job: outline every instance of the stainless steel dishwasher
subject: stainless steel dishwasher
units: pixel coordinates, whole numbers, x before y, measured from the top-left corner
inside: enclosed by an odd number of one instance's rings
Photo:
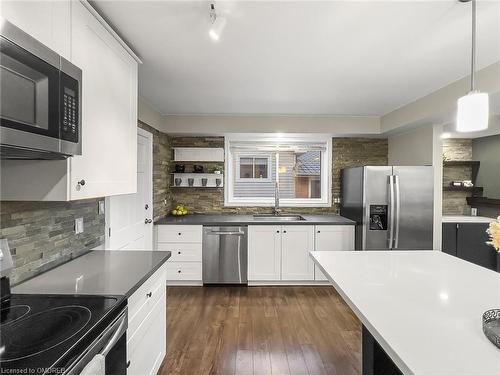
[[[204,226],[203,231],[202,254],[203,252],[203,284],[247,284],[247,253],[248,249],[247,242],[247,226]]]

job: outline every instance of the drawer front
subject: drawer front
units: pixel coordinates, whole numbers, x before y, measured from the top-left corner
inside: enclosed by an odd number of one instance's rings
[[[128,330],[128,335],[133,335],[151,311],[153,307],[166,293],[166,282],[160,280],[161,282],[155,284],[149,295],[149,294],[146,295],[146,299],[142,305],[138,307],[133,315],[129,315]]]
[[[158,243],[158,251],[171,251],[171,257],[168,262],[202,262],[202,244],[178,243]]]
[[[133,335],[128,336],[127,347],[127,354],[130,365],[127,371],[127,375],[146,375],[155,374],[161,364],[166,353],[166,296],[164,293],[146,318]]]
[[[184,280],[195,281],[202,281],[202,262],[169,262],[167,265],[167,280],[172,281],[180,281]]]
[[[158,225],[157,239],[159,243],[163,242],[202,243],[202,225]]]
[[[147,280],[128,298],[127,302],[128,306],[128,310],[129,324],[131,323],[135,316],[151,298],[156,298],[156,295],[154,295],[154,290],[158,291],[160,287],[166,288],[166,280],[167,268],[168,262],[166,262]],[[149,293],[152,293],[150,298]]]

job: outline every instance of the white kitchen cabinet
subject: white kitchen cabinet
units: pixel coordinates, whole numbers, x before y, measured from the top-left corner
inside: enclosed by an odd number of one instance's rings
[[[21,2],[9,2],[1,7],[7,11],[4,16],[67,58],[82,69],[82,155],[71,157],[65,160],[32,160],[28,161],[2,160],[1,176],[2,182],[1,200],[44,201],[65,201],[133,193],[137,191],[137,61],[102,23],[81,1],[63,1],[33,2],[32,6]]]
[[[202,285],[202,239],[203,227],[200,225],[155,225],[156,233],[156,250],[161,251],[171,251],[172,255],[167,265],[167,284],[184,285]]]
[[[82,155],[70,158],[71,182],[71,199],[79,199],[131,193],[136,193],[137,173],[137,63],[133,58],[89,11],[79,2],[73,2],[72,17],[72,44],[71,61],[82,69],[82,110]],[[85,180],[85,185],[78,189],[78,181]]]
[[[38,0],[34,1],[2,0],[0,3],[0,12],[1,16],[29,34],[65,58],[70,60],[71,26],[71,8],[70,1],[49,0],[45,1]]]
[[[309,252],[314,250],[314,226],[310,225],[290,225],[286,226],[282,226],[281,257],[281,280],[306,281],[314,280],[314,263],[310,257]]]
[[[271,225],[252,225],[248,227],[248,281],[276,281],[281,280],[281,245],[282,241],[281,230],[281,226]]]
[[[354,232],[355,228],[354,225],[317,225],[315,228],[315,244],[314,251],[350,251],[355,250],[355,236]],[[315,265],[315,280],[320,281],[326,281],[327,279],[319,268]]]
[[[127,372],[128,375],[133,375],[156,374],[166,354],[166,277],[168,262],[159,269],[129,297],[128,302],[127,358],[130,363]]]

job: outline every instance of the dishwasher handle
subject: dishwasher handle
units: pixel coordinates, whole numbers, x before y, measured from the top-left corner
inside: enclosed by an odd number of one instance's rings
[[[207,231],[206,234],[211,235],[232,235],[241,236],[245,235],[245,233],[240,231],[235,232],[223,231]]]

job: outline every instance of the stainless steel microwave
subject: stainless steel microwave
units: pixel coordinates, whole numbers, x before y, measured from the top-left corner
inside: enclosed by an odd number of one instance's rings
[[[0,17],[0,150],[2,159],[63,159],[73,155],[80,155],[82,148],[81,107],[82,71],[77,67],[8,21]]]

